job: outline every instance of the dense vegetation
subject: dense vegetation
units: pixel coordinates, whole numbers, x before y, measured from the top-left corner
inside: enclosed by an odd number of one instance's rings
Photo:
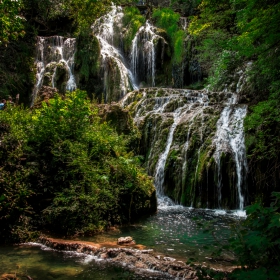
[[[181,63],[184,58],[184,41],[186,34],[183,30],[179,28],[179,24],[180,14],[173,11],[172,9],[168,8],[161,8],[163,9],[158,9],[154,10],[152,16],[155,21],[157,26],[166,30],[168,36],[172,46],[173,59],[174,63]]]
[[[231,238],[225,242],[221,241],[217,233],[217,229],[213,229],[212,221],[202,224],[199,221],[198,224],[207,232],[211,232],[216,239],[215,248],[212,253],[214,258],[219,257],[223,254],[229,255],[235,257],[233,263],[239,267],[225,276],[225,272],[219,273],[210,269],[201,268],[201,279],[208,279],[209,275],[215,279],[230,279],[234,280],[251,279],[261,280],[266,279],[279,279],[280,273],[279,265],[280,263],[280,246],[279,241],[280,235],[279,230],[280,224],[279,220],[280,216],[280,194],[275,192],[271,196],[272,201],[269,207],[264,207],[260,202],[246,207],[247,218],[236,223],[236,220],[231,227]]]
[[[119,135],[106,123],[101,123],[98,114],[98,107],[87,99],[84,92],[78,91],[67,95],[65,100],[58,96],[50,100],[48,105],[44,102],[41,109],[27,110],[20,107],[9,107],[0,114],[1,131],[0,162],[1,173],[0,178],[0,207],[1,241],[8,239],[14,241],[23,240],[35,230],[47,229],[65,234],[93,233],[116,223],[128,222],[137,215],[156,210],[155,193],[151,179],[144,174],[133,155],[127,152],[126,146],[129,139]]]

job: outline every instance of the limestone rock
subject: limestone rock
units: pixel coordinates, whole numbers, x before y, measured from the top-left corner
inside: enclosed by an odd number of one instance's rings
[[[128,236],[129,237],[122,237],[118,238],[118,242],[117,240],[118,245],[134,245],[136,244],[132,237]]]
[[[37,92],[37,96],[33,106],[33,108],[40,108],[42,104],[42,102],[44,102],[48,103],[49,99],[53,98],[58,91],[57,89],[49,86],[42,86],[38,93]]]

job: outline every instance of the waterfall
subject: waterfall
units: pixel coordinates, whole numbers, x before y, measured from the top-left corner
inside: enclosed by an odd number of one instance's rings
[[[32,100],[32,106],[36,98],[38,92],[43,85],[48,85],[54,87],[58,86],[57,85],[55,80],[58,68],[63,68],[66,72],[66,83],[65,90],[72,91],[76,89],[76,84],[74,74],[74,57],[76,49],[76,38],[66,38],[59,36],[54,36],[50,37],[37,37],[37,53],[35,61],[36,69],[36,83],[33,91]]]
[[[136,34],[132,42],[131,53],[131,66],[134,76],[139,78],[141,77],[147,81],[151,80],[151,86],[155,87],[156,63],[156,49],[157,43],[160,39],[165,43],[164,38],[156,34],[156,28],[151,25],[148,20],[145,25],[141,27]],[[145,77],[143,77],[143,73],[145,73]]]
[[[129,90],[138,88],[136,84],[135,79],[132,73],[126,65],[126,62],[123,54],[120,48],[120,37],[122,25],[122,21],[123,15],[122,8],[117,6],[113,5],[109,13],[96,20],[92,27],[93,32],[99,42],[101,49],[102,67],[104,74],[104,83],[105,101],[109,102],[111,92],[110,85],[111,81],[110,79],[110,75],[114,70],[119,72],[120,80],[120,95],[118,99],[121,99]],[[115,32],[117,28],[119,32]],[[114,79],[116,79],[116,73]]]
[[[247,171],[247,164],[245,142],[244,135],[243,122],[246,115],[247,110],[247,106],[236,106],[237,101],[237,97],[234,93],[229,99],[228,104],[223,110],[219,119],[217,123],[217,129],[216,134],[213,141],[216,147],[214,158],[217,164],[217,169],[218,183],[217,187],[218,193],[218,200],[219,206],[221,206],[222,192],[221,194],[222,186],[221,159],[223,152],[229,152],[233,154],[233,159],[235,163],[236,169],[236,187],[238,202],[237,206],[240,210],[244,210],[244,192],[242,189],[243,184]]]
[[[131,111],[135,123],[142,132],[142,148],[145,155],[145,165],[149,174],[153,176],[160,206],[169,205],[174,205],[173,201],[177,203],[197,207],[219,207],[227,205],[231,208],[237,208],[243,211],[245,198],[245,185],[247,169],[243,123],[247,109],[246,105],[237,105],[237,98],[235,94],[178,89],[147,88],[131,92],[122,99],[121,105]],[[225,163],[222,162],[223,154],[227,155],[231,160],[226,162],[227,166],[231,171],[226,178],[221,178]],[[231,197],[223,198],[221,193],[226,193],[230,196],[234,190],[235,194]],[[232,186],[232,175],[234,175],[234,183]],[[226,181],[228,189],[224,190]],[[166,196],[167,192],[173,200]]]

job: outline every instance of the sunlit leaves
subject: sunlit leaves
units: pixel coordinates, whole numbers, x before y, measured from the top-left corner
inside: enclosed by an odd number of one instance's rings
[[[15,39],[20,36],[24,35],[23,26],[23,21],[25,20],[21,14],[20,14],[22,6],[22,1],[20,0],[1,0],[0,3],[0,45],[4,43],[6,43],[13,39]]]

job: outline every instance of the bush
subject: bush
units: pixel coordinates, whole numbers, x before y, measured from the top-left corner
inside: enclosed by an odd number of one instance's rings
[[[30,229],[47,229],[65,234],[85,233],[89,234],[102,230],[111,224],[128,222],[139,214],[155,211],[156,206],[155,197],[155,191],[151,179],[145,175],[137,162],[127,150],[126,145],[130,140],[118,135],[107,123],[101,123],[98,114],[98,107],[86,99],[86,94],[81,91],[67,94],[66,99],[58,96],[49,101],[49,105],[43,103],[42,108],[33,111],[29,111],[22,108],[9,107],[0,114],[0,120],[2,127],[0,151],[1,155],[0,166],[1,170],[0,181],[0,211],[1,237],[5,239],[9,238],[9,233],[16,227],[24,227],[28,236]],[[28,221],[28,226],[20,221]]]
[[[256,203],[250,206],[246,207],[247,219],[241,223],[241,227],[237,229],[237,234],[235,238],[231,239],[231,246],[238,257],[239,265],[241,265],[243,269],[238,269],[233,272],[232,279],[279,279],[280,273],[280,230],[280,193],[274,192],[272,195],[274,196],[274,200],[269,207],[263,207],[260,203]]]

